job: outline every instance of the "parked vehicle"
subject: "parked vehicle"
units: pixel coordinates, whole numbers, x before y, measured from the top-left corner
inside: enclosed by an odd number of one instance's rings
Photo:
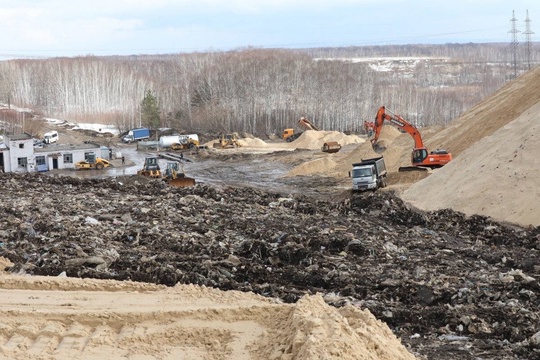
[[[129,131],[122,139],[123,142],[127,143],[131,143],[137,141],[146,140],[150,138],[150,132],[148,128],[137,128]]]
[[[45,132],[43,141],[45,144],[49,144],[54,143],[58,141],[58,132],[56,131],[51,131],[46,133]]]
[[[383,188],[387,186],[387,172],[384,159],[381,155],[381,157],[362,160],[361,162],[352,164],[353,167],[351,172],[349,172],[349,176],[352,177],[352,182],[353,190],[356,191],[376,190],[379,188]]]
[[[341,149],[341,145],[338,142],[334,141],[328,141],[330,142],[325,142],[322,147],[322,152],[331,153],[337,153]]]
[[[87,170],[92,169],[101,170],[103,169],[111,166],[111,163],[103,158],[97,157],[94,162],[86,161],[80,161],[75,164],[76,169],[79,170]]]
[[[44,146],[44,142],[43,140],[35,139],[34,137],[33,142],[33,147],[36,148],[43,148]]]
[[[287,142],[291,142],[297,139],[303,132],[294,132],[296,131],[292,128],[286,128],[288,129],[284,129],[282,136],[283,140],[284,140]]]

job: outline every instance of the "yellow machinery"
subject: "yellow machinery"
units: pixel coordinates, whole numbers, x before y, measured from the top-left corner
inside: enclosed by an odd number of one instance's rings
[[[142,169],[137,172],[137,175],[150,177],[155,178],[161,178],[162,176],[158,161],[158,157],[148,157],[144,159],[146,160],[145,161]]]
[[[322,147],[322,151],[328,153],[337,153],[341,149],[341,145],[338,142],[334,141],[328,141],[330,142],[325,142]]]
[[[180,135],[179,138],[180,142],[172,144],[170,148],[173,150],[177,150],[194,149],[199,147],[200,145],[199,141],[187,135]]]
[[[97,157],[94,162],[84,161],[80,161],[75,164],[76,169],[79,170],[92,169],[101,170],[107,167],[111,166],[110,162],[102,158]]]
[[[286,128],[288,129],[284,129],[282,135],[282,139],[288,142],[291,142],[297,139],[304,132],[297,132],[292,128]],[[311,121],[304,117],[300,117],[302,118],[297,122],[298,126],[307,130],[311,130],[320,131],[320,129],[311,122]]]
[[[167,162],[167,167],[163,179],[173,186],[180,187],[187,187],[195,185],[195,179],[188,177],[186,177],[184,172],[180,171],[180,167],[178,162]]]
[[[215,148],[234,148],[239,146],[238,142],[238,138],[236,133],[231,133],[233,134],[222,134],[220,140],[219,138],[218,142],[213,144],[214,149]]]
[[[180,166],[178,162],[167,162],[167,166],[163,174],[159,166],[158,157],[145,157],[145,161],[142,169],[137,172],[137,175],[150,177],[153,178],[162,179],[172,186],[181,187],[195,186],[195,179],[188,177],[186,177],[183,171],[180,171]]]

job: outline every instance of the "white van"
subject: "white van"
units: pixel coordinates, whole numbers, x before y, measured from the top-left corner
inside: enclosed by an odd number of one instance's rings
[[[58,132],[56,131],[51,131],[44,134],[44,138],[43,142],[47,144],[53,143],[58,141]]]

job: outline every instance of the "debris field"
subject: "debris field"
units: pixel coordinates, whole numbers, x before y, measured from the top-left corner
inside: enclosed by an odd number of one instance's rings
[[[470,217],[451,210],[424,212],[411,208],[390,192],[360,193],[343,192],[330,201],[302,195],[287,195],[250,188],[212,187],[201,184],[187,188],[170,187],[161,181],[134,176],[100,179],[85,179],[37,174],[0,174],[3,189],[0,224],[0,255],[14,263],[7,271],[20,274],[57,276],[64,273],[69,277],[128,280],[173,286],[178,283],[252,292],[294,304],[305,294],[322,294],[328,304],[338,307],[351,304],[370,311],[389,326],[414,355],[420,358],[439,359],[540,359],[540,262],[540,227],[520,228],[477,215]]]

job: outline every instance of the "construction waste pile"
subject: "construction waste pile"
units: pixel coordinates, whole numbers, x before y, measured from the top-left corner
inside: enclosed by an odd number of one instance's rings
[[[4,189],[0,237],[0,257],[8,261],[7,272],[38,275],[74,277],[142,282],[170,286],[186,284],[230,290],[252,293],[297,306],[278,314],[264,309],[261,301],[223,316],[245,328],[244,319],[264,330],[250,341],[243,357],[229,348],[236,335],[232,329],[211,341],[192,346],[213,356],[198,357],[213,359],[408,359],[414,356],[441,359],[472,358],[529,358],[540,351],[539,256],[540,228],[526,230],[508,226],[481,216],[467,217],[450,209],[429,213],[415,211],[389,192],[351,195],[342,201],[325,201],[299,196],[290,197],[246,188],[217,188],[199,184],[194,187],[176,188],[154,179],[136,176],[88,180],[35,174],[0,174]],[[0,299],[3,322],[0,346],[4,359],[31,358],[31,350],[47,356],[64,350],[52,342],[36,350],[32,345],[35,337],[69,336],[70,323],[84,336],[108,336],[126,309],[109,312],[97,329],[84,310],[90,295],[78,295],[80,300],[54,300],[72,313],[55,335],[49,334],[51,325],[41,319],[30,331],[20,323],[24,313],[35,322],[34,307],[18,308],[17,315]],[[183,316],[167,315],[167,299],[159,304],[164,323],[175,324],[172,337],[185,338],[202,331],[182,323]],[[146,336],[134,338],[136,330],[130,330],[129,342],[119,343],[125,354],[135,354],[134,340],[142,347],[152,343],[154,330],[146,330]],[[144,315],[131,314],[124,321],[131,325]],[[106,341],[89,342],[94,352]],[[3,300],[14,298],[4,285]],[[132,294],[115,294],[118,303]],[[24,292],[34,300],[46,296]],[[155,337],[165,331],[158,322]],[[43,282],[45,289],[60,288]],[[224,346],[232,355],[222,355]],[[47,306],[40,317],[46,320]],[[22,342],[28,346],[11,346]],[[173,348],[173,339],[166,344]]]

